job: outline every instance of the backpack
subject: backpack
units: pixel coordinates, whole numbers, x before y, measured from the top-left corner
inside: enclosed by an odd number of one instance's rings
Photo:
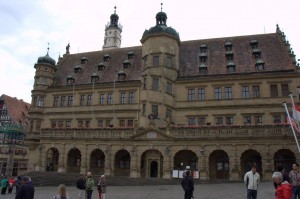
[[[86,182],[86,189],[87,189],[89,190],[93,188],[94,184],[94,183],[92,178],[88,178]]]

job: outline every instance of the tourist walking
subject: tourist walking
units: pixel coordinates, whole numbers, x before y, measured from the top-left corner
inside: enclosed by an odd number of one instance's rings
[[[260,181],[260,176],[256,170],[256,166],[254,164],[251,169],[251,171],[247,172],[244,177],[244,181],[246,185],[247,191],[247,199],[257,199],[257,195],[258,185]]]
[[[94,186],[94,181],[92,177],[91,172],[89,172],[87,173],[86,184],[86,199],[90,199],[92,198],[92,194]]]
[[[85,186],[86,182],[84,174],[81,174],[80,179],[78,179],[76,183],[76,187],[79,189],[78,198],[78,199],[82,199],[86,197],[84,196],[85,192]]]
[[[34,197],[34,191],[35,191],[31,181],[30,182],[30,178],[27,176],[23,176],[21,182],[21,186],[20,186],[16,195],[15,199],[33,199]]]
[[[11,194],[14,186],[15,186],[16,182],[16,181],[12,175],[8,181],[8,194]]]
[[[7,189],[8,185],[8,181],[6,176],[4,176],[1,181],[1,194],[4,195],[6,194]]]
[[[183,179],[182,178],[181,185],[185,193],[184,194],[184,199],[191,199],[193,197],[194,185],[193,179],[190,174],[191,174],[190,170],[185,171],[186,175]]]
[[[298,163],[294,163],[292,167],[292,169],[289,174],[290,182],[292,186],[292,189],[293,199],[300,199],[300,180],[299,165]]]
[[[67,193],[66,190],[66,186],[64,184],[60,184],[58,187],[58,193],[52,197],[54,198],[52,199],[70,199],[70,198]]]
[[[292,188],[290,184],[286,181],[283,180],[283,176],[281,172],[274,172],[274,174],[272,176],[273,181],[277,184],[276,189],[276,194],[275,192],[276,199],[291,199],[292,197]]]
[[[99,199],[105,199],[106,189],[106,180],[104,175],[101,175],[99,178],[99,180],[97,184],[97,187],[99,195]]]

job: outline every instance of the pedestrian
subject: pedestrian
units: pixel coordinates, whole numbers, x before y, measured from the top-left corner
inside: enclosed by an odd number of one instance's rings
[[[256,170],[256,166],[254,165],[252,165],[251,171],[247,172],[244,177],[244,181],[246,185],[247,191],[247,199],[257,199],[257,193],[258,185],[260,182],[260,176]]]
[[[286,181],[283,181],[283,176],[281,172],[274,172],[274,174],[272,176],[273,181],[278,185],[276,188],[276,194],[275,192],[276,199],[291,199],[292,197],[292,188],[290,184]]]
[[[285,171],[282,165],[278,165],[280,166],[277,166],[277,172],[281,172],[281,173],[283,177],[283,183],[285,181],[289,182],[290,181],[289,178],[289,174],[286,172]],[[274,184],[275,190],[276,188],[278,185],[278,184],[274,182]]]
[[[33,199],[34,197],[34,191],[35,191],[33,186],[31,182],[29,180],[31,179],[27,176],[23,176],[21,182],[21,186],[20,186],[15,198],[16,199]]]
[[[21,184],[21,176],[17,176],[16,181],[16,193],[17,193],[19,188]]]
[[[54,198],[52,199],[70,199],[70,198],[67,193],[66,190],[66,186],[64,184],[60,184],[58,187],[58,193],[52,197]]]
[[[105,199],[106,189],[106,180],[104,175],[101,175],[99,178],[99,180],[97,184],[97,187],[99,195],[99,199]]]
[[[87,173],[86,186],[86,199],[90,199],[92,198],[92,194],[94,186],[94,181],[92,177],[91,172],[89,172]]]
[[[8,185],[8,181],[6,176],[4,176],[1,181],[1,186],[2,190],[1,188],[1,194],[4,195],[6,194],[7,189]]]
[[[300,180],[299,165],[298,163],[294,163],[292,167],[293,168],[290,172],[289,174],[290,182],[292,186],[293,199],[300,199]]]
[[[15,186],[16,182],[16,181],[12,175],[8,181],[8,194],[11,194],[14,186]]]
[[[185,171],[186,175],[183,179],[182,178],[181,185],[185,193],[184,194],[184,199],[191,199],[193,197],[194,185],[193,179],[190,175],[190,170]]]
[[[86,197],[84,195],[85,193],[85,187],[86,189],[85,184],[86,184],[85,175],[83,174],[82,173],[80,179],[77,180],[76,185],[79,190],[78,197],[78,199],[82,199]]]

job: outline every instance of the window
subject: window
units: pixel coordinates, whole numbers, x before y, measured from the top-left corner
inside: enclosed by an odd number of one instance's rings
[[[133,92],[129,92],[129,101],[128,99],[129,104],[131,104],[135,103],[135,93]]]
[[[68,106],[73,106],[73,96],[68,96]]]
[[[191,101],[195,100],[195,89],[188,89],[188,101]]]
[[[88,106],[92,105],[92,95],[88,95],[87,101],[87,105],[90,105]]]
[[[39,97],[38,107],[39,105],[39,107],[43,107],[44,105],[44,97]]]
[[[157,78],[153,78],[152,81],[152,89],[155,90],[159,90],[159,79]]]
[[[85,121],[85,127],[88,128],[90,127],[90,121]]]
[[[282,96],[285,97],[289,95],[289,91],[288,84],[281,84],[281,88]]]
[[[198,100],[202,101],[205,100],[205,88],[199,88],[198,91]]]
[[[225,99],[232,99],[232,87],[225,87]]]
[[[56,128],[56,121],[51,121],[51,128]]]
[[[279,115],[273,115],[273,123],[276,124],[281,123],[281,116]]]
[[[192,118],[188,118],[188,125],[191,126],[195,126],[196,125],[196,121],[194,117],[190,117]]]
[[[66,128],[70,128],[71,126],[71,121],[66,121]]]
[[[242,86],[242,98],[249,98],[250,97],[249,92],[249,86]]]
[[[57,97],[54,97],[54,102],[53,106],[56,107],[58,107],[58,103],[59,97],[55,96]]]
[[[79,120],[81,121],[78,121],[78,127],[83,127],[83,121]]]
[[[255,124],[262,124],[262,116],[254,116],[254,120]]]
[[[171,94],[172,94],[172,84],[168,82],[167,81],[166,89],[166,93]]]
[[[98,127],[103,127],[104,125],[103,124],[103,120],[98,120]]]
[[[125,125],[125,120],[120,120],[119,122],[119,126],[124,127]]]
[[[147,78],[144,78],[143,85],[143,89],[147,89]]]
[[[216,88],[214,89],[215,93],[215,99],[218,100],[222,99],[222,91],[220,87],[218,88]]]
[[[143,61],[143,66],[146,67],[147,67],[147,58],[144,58]]]
[[[172,67],[172,57],[168,56],[166,62],[166,66],[168,67]]]
[[[111,124],[111,120],[109,119],[107,119],[105,123],[106,127],[110,127],[111,126],[110,122]],[[113,128],[113,125],[112,126]]]
[[[107,96],[107,104],[112,104],[113,103],[112,94],[113,93],[108,93]]]
[[[33,101],[32,103],[34,107],[37,106],[37,97],[35,97],[34,96]]]
[[[199,117],[198,120],[198,125],[206,125],[206,121],[204,115],[203,117]]]
[[[277,85],[270,85],[271,95],[271,97],[278,97],[278,92]]]
[[[223,125],[223,117],[217,117],[215,118],[216,122],[216,125]]]
[[[143,103],[142,108],[142,115],[145,115],[146,111],[146,104]]]
[[[81,106],[84,105],[85,101],[85,95],[81,95],[80,98],[80,104]]]
[[[231,116],[227,116],[226,119],[226,125],[232,125],[233,123],[233,117]]]
[[[127,122],[127,126],[132,127],[133,127],[133,120],[131,119],[130,118]]]
[[[100,94],[100,104],[104,104],[105,102],[105,94]]]
[[[40,130],[41,126],[41,121],[38,120],[36,123],[36,129],[39,130]]]
[[[199,71],[200,75],[207,75],[208,74],[208,70],[206,66],[202,64],[199,68]]]
[[[207,59],[207,57],[206,56],[202,56],[198,59],[200,59],[200,63],[203,64],[205,64]]]
[[[249,115],[245,116],[244,117],[244,124],[251,124],[252,123],[251,120],[251,116]]]
[[[124,92],[120,94],[120,102],[121,104],[125,104],[126,102],[126,92],[125,94]]]
[[[167,108],[166,111],[166,118],[172,118],[172,110]]]
[[[260,96],[260,90],[259,86],[255,85],[252,87],[253,97],[255,98],[259,98]]]
[[[159,56],[153,56],[153,67],[159,67]]]
[[[155,114],[153,115],[158,116],[158,105],[152,105],[152,114]]]
[[[63,121],[58,121],[58,127],[61,128],[63,127]]]

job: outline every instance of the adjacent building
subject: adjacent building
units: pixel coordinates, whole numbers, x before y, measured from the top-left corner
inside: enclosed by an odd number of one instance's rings
[[[8,96],[4,94],[0,96],[0,164],[1,174],[9,176],[13,175],[14,176],[21,174],[27,171],[28,163],[27,148],[24,143],[24,139],[28,131],[28,113],[30,106],[30,104],[16,98]]]
[[[30,116],[29,133],[27,137],[27,145],[30,149],[29,158],[29,170],[36,171],[69,172],[83,173],[90,171],[97,175],[126,176],[134,178],[174,178],[181,177],[179,171],[188,166],[192,169],[195,177],[204,180],[220,179],[225,180],[240,180],[254,163],[263,179],[270,179],[275,167],[282,164],[289,171],[292,163],[299,160],[299,153],[289,126],[285,122],[285,111],[282,103],[289,100],[288,94],[293,91],[295,102],[299,102],[297,89],[300,85],[299,70],[295,56],[285,35],[278,26],[274,32],[269,34],[249,35],[187,41],[180,41],[179,32],[167,25],[167,14],[161,11],[156,14],[156,22],[140,37],[141,46],[121,48],[121,37],[122,27],[118,24],[119,17],[115,11],[105,29],[105,41],[102,50],[75,54],[70,54],[68,44],[66,53],[58,59],[58,63],[47,54],[39,58],[34,66],[35,70]]]

